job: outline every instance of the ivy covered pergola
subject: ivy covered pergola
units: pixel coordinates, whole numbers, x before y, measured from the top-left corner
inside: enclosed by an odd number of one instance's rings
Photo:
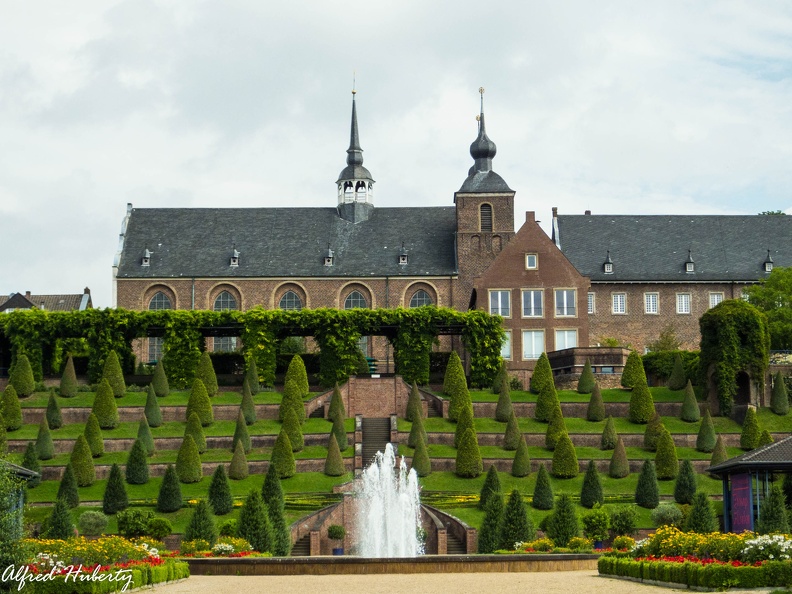
[[[11,345],[12,367],[18,355],[25,354],[30,359],[36,378],[41,379],[45,358],[59,358],[70,339],[81,338],[87,340],[89,356],[88,374],[91,381],[98,380],[106,357],[114,350],[129,369],[132,363],[132,340],[149,337],[163,337],[163,359],[169,379],[175,386],[187,386],[192,379],[207,336],[236,336],[241,337],[245,359],[254,358],[262,383],[271,386],[275,378],[276,353],[279,342],[288,336],[312,336],[320,348],[320,382],[327,387],[345,380],[355,368],[358,358],[358,339],[362,336],[385,335],[393,346],[397,372],[409,382],[427,383],[429,378],[429,355],[438,335],[460,335],[469,356],[471,385],[481,386],[490,384],[499,366],[501,345],[504,335],[500,318],[481,311],[460,312],[452,309],[426,306],[412,309],[323,309],[292,311],[255,308],[245,311],[168,310],[140,311],[113,309],[61,312],[34,310],[17,311],[0,317],[0,332]]]

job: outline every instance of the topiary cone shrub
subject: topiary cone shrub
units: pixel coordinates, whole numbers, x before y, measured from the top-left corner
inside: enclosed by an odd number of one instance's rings
[[[560,436],[566,432],[566,427],[560,405],[557,405],[553,411],[550,422],[547,429],[545,439],[545,445],[547,449],[553,451],[555,448]]]
[[[635,499],[636,504],[647,509],[655,509],[659,504],[659,489],[654,464],[651,460],[645,460],[636,486]]]
[[[112,393],[115,398],[120,398],[124,396],[126,392],[126,385],[124,379],[123,372],[117,355],[115,351],[110,351],[104,365],[102,376],[102,380],[107,380],[111,388]]]
[[[552,372],[547,355],[544,351],[538,359],[532,375],[530,379],[530,391],[535,394],[540,394],[544,387],[554,387],[553,377]]]
[[[229,469],[228,476],[233,480],[241,480],[248,477],[248,464],[241,439],[236,443]]]
[[[452,351],[449,356],[444,375],[443,393],[448,396],[451,396],[452,392],[452,385],[457,379],[459,374],[464,375],[464,371],[462,367],[461,361],[456,351]]]
[[[784,379],[780,371],[773,376],[773,386],[770,405],[771,410],[776,414],[783,416],[788,414],[789,410],[789,401]]]
[[[262,487],[261,493],[264,504],[268,507],[276,506],[281,509],[285,509],[285,500],[280,478],[278,478],[277,473],[274,467],[270,466],[267,471]]]
[[[260,390],[260,380],[254,356],[247,357],[247,365],[245,379],[247,380],[250,391],[254,395],[258,394]]]
[[[591,509],[596,504],[604,504],[604,499],[603,488],[595,465],[594,460],[590,460],[587,469],[582,486],[580,500],[582,506]]]
[[[760,447],[774,443],[772,436],[768,430],[765,429],[761,431],[759,441],[756,447]]]
[[[609,470],[609,477],[618,479],[627,477],[630,473],[630,468],[623,440],[619,436],[613,453],[610,461]]]
[[[468,406],[472,407],[472,404],[463,368],[458,356],[455,357],[453,352],[449,359],[446,376],[448,386],[450,399],[449,410],[449,419],[453,421],[457,421],[462,413]]]
[[[567,433],[565,431],[559,438],[553,455],[551,471],[552,475],[557,478],[573,478],[579,474],[579,465],[575,449]]]
[[[461,436],[457,451],[455,472],[458,476],[468,478],[474,478],[480,476],[483,471],[483,466],[476,435],[474,429],[468,427]]]
[[[557,547],[565,547],[571,539],[578,536],[580,531],[579,519],[577,515],[576,507],[570,495],[565,493],[560,495],[554,511],[549,517],[547,523],[547,535]]]
[[[4,456],[7,452],[7,434],[5,425],[5,421],[3,419],[1,414],[0,417],[0,456]]]
[[[172,464],[168,464],[159,490],[157,499],[156,510],[161,513],[168,513],[177,511],[183,507],[183,501],[178,474]]]
[[[16,363],[12,366],[9,377],[9,385],[13,386],[18,396],[23,398],[32,394],[35,389],[35,381],[34,376],[29,359],[26,355],[21,354],[16,357]]]
[[[282,426],[288,435],[292,448],[293,452],[301,451],[304,446],[304,439],[299,420],[296,413],[293,409],[288,409]]]
[[[694,496],[697,490],[697,485],[696,474],[690,460],[685,458],[682,463],[681,468],[676,480],[674,491],[674,499],[676,503],[683,504],[691,504]]]
[[[657,447],[657,442],[664,427],[661,416],[656,411],[654,415],[647,425],[644,434],[644,448],[650,451],[656,451]]]
[[[712,455],[710,461],[711,467],[724,462],[730,458],[725,447],[725,444],[721,435],[718,435],[715,446],[713,450]]]
[[[246,453],[251,450],[251,440],[241,407],[238,412],[235,430],[232,441],[232,450],[236,452],[238,442],[242,444],[243,450]],[[299,431],[299,426],[297,426],[297,430]],[[300,432],[300,437],[302,436]]]
[[[104,443],[102,433],[96,416],[92,412],[89,416],[85,426],[84,435],[90,449],[92,457],[95,458],[102,456],[104,453]]]
[[[6,388],[3,394],[2,405],[2,417],[5,423],[5,426],[8,431],[14,431],[22,427],[22,413],[17,393],[13,385],[9,384]]]
[[[415,421],[412,424],[407,444],[409,447],[416,448],[419,440],[424,442],[425,446],[428,442],[428,437],[425,430],[422,417],[417,417]],[[460,424],[459,422],[457,425],[457,430],[459,430]],[[345,443],[346,441],[346,433],[344,433]]]
[[[587,358],[582,372],[577,385],[577,392],[581,394],[590,394],[593,392],[596,382],[592,370],[590,360]]]
[[[605,424],[601,438],[601,444],[600,448],[603,450],[610,450],[615,448],[618,436],[616,432],[614,419],[609,416]]]
[[[306,368],[304,362],[299,354],[295,354],[289,364],[284,379],[284,384],[291,380],[295,382],[299,391],[300,397],[300,403],[309,393],[309,385]]]
[[[63,371],[61,379],[59,392],[61,397],[66,398],[71,398],[76,396],[78,386],[76,374],[71,354],[68,358]]]
[[[553,508],[554,498],[552,487],[550,480],[549,474],[543,462],[540,463],[535,485],[532,501],[532,505],[535,509],[544,510],[549,510]]]
[[[550,422],[553,412],[556,407],[560,405],[554,385],[550,384],[543,384],[542,388],[538,396],[534,415],[536,420],[542,422]]]
[[[483,554],[493,554],[499,547],[499,539],[503,517],[504,507],[502,495],[499,491],[496,496],[489,498],[484,509],[484,516],[478,536],[478,553]]]
[[[471,429],[475,431],[473,416],[473,411],[472,406],[463,408],[459,413],[455,430],[455,434],[454,447],[458,448],[463,434],[467,429]]]
[[[105,377],[100,382],[96,393],[92,409],[93,414],[95,414],[99,424],[102,429],[113,429],[117,427],[119,423],[119,416],[112,387]]]
[[[328,453],[325,461],[324,474],[328,476],[341,476],[345,474],[346,470],[339,446],[336,439],[335,435],[331,432],[328,444]]]
[[[790,531],[790,527],[787,514],[785,497],[782,488],[778,484],[771,487],[769,493],[762,506],[762,512],[757,522],[756,532],[760,534],[788,534]]]
[[[249,386],[248,380],[246,377],[243,381],[241,408],[245,421],[246,425],[252,425],[256,420],[256,411],[252,393]]]
[[[130,452],[127,461],[125,475],[126,473],[126,481],[130,484],[142,485],[147,483],[149,479],[149,473],[146,449],[140,439],[136,439]]]
[[[669,431],[664,426],[657,441],[657,449],[655,457],[655,465],[657,478],[660,480],[668,480],[676,478],[679,472],[679,465],[678,458],[674,441]]]
[[[254,551],[267,552],[271,550],[273,543],[273,537],[267,511],[260,492],[256,490],[251,490],[241,509],[237,525],[237,537],[247,539]]]
[[[206,427],[212,424],[214,420],[212,406],[207,390],[200,378],[195,378],[188,401],[185,416],[188,421],[192,413],[197,413],[202,426]]]
[[[296,471],[295,461],[291,444],[288,435],[282,428],[276,440],[272,453],[270,463],[274,465],[279,479],[289,478],[294,475]]]
[[[684,527],[685,531],[701,534],[709,534],[718,530],[718,522],[714,511],[706,493],[702,491],[695,493]]]
[[[70,463],[79,487],[84,487],[92,485],[95,480],[95,471],[91,451],[86,440],[84,435],[80,435],[76,440],[70,458]]]
[[[279,420],[284,423],[287,410],[293,410],[300,421],[300,412],[302,409],[304,418],[304,408],[302,396],[299,385],[294,379],[288,379],[285,383],[281,403],[279,407]]]
[[[748,406],[747,412],[743,424],[740,440],[740,447],[745,450],[751,450],[758,447],[761,432],[756,414],[756,409],[752,406]]]
[[[522,434],[519,427],[517,419],[513,412],[508,421],[504,436],[504,449],[508,451],[513,451],[517,449]]]
[[[495,419],[500,422],[508,422],[509,418],[514,414],[513,409],[508,382],[502,382],[499,394],[499,398],[496,407]]]
[[[113,515],[127,508],[129,504],[127,491],[125,487],[120,468],[115,462],[111,468],[106,485],[102,502],[102,510],[104,514]]]
[[[513,462],[511,472],[514,477],[525,477],[529,475],[531,462],[528,447],[524,435],[521,436]]]
[[[520,493],[517,489],[513,489],[510,494],[509,498],[504,509],[502,522],[500,523],[499,544],[501,549],[514,550],[517,542],[528,542],[534,540],[536,535],[536,531],[534,525],[529,517],[522,497]]]
[[[338,446],[341,451],[345,450],[349,447],[347,435],[343,418],[341,415],[336,415],[333,419],[331,433],[335,435]],[[418,424],[422,433],[424,436],[426,431],[423,431],[423,427],[422,420],[420,419],[414,425]],[[412,436],[412,429],[411,434]]]
[[[207,446],[205,436],[200,420],[197,413],[193,412],[188,419],[185,429],[184,437],[190,435],[195,443],[199,454],[206,452]]]
[[[184,534],[185,541],[191,541],[200,539],[208,542],[210,546],[214,545],[218,535],[214,518],[211,510],[206,500],[200,499],[193,512]]]
[[[169,396],[169,385],[163,362],[162,360],[158,361],[154,371],[151,384],[154,390],[155,395],[159,398]]]
[[[192,483],[199,482],[202,477],[202,470],[199,452],[194,440],[191,435],[187,434],[184,438],[177,455],[176,465],[175,467],[177,476],[182,483]]]
[[[626,388],[634,388],[639,385],[647,385],[647,380],[641,356],[637,351],[631,351],[627,358],[621,379],[621,385]]]
[[[224,515],[230,513],[233,508],[233,500],[231,492],[231,488],[223,464],[218,464],[213,474],[208,493],[209,502],[215,515]]]
[[[210,398],[216,396],[218,392],[218,385],[216,376],[212,361],[209,352],[204,351],[200,357],[196,371],[196,378],[202,381],[207,393]]]
[[[688,381],[685,387],[684,398],[681,409],[680,418],[686,422],[697,422],[700,418],[699,406],[691,383]]]
[[[155,443],[147,420],[144,414],[140,421],[137,436],[143,446],[147,456],[152,456],[155,450]]]
[[[422,402],[416,382],[414,381],[412,384],[407,404],[406,413],[406,420],[413,422],[417,419],[423,417],[423,411]],[[332,397],[335,398],[335,389]],[[340,402],[340,393],[338,399]],[[332,400],[331,402],[331,409],[332,407]]]
[[[46,416],[43,416],[39,426],[35,447],[38,460],[48,460],[54,458],[54,446],[47,421]]]
[[[73,536],[75,528],[70,511],[66,503],[61,500],[57,500],[49,517],[45,520],[46,530],[43,536],[50,539],[56,539],[65,540]]]
[[[49,429],[58,429],[63,425],[63,421],[61,411],[56,398],[54,390],[50,389],[46,412],[46,417]]]
[[[504,383],[509,389],[509,380],[505,360],[500,357],[498,370],[493,381],[491,389],[492,389],[492,393],[500,394]]]
[[[419,477],[424,477],[431,474],[431,462],[428,454],[427,447],[422,437],[420,437],[412,458],[411,466],[416,472]]]
[[[633,423],[644,424],[649,422],[655,414],[655,409],[652,396],[646,383],[633,386],[629,407],[629,420]]]
[[[606,411],[599,386],[596,382],[591,392],[591,395],[587,410],[586,417],[588,421],[597,422],[604,420],[606,417]]]
[[[697,437],[696,444],[696,450],[703,452],[712,452],[715,447],[717,438],[713,422],[708,407],[705,407],[704,413]]]
[[[57,494],[56,499],[63,499],[71,509],[78,507],[80,502],[78,487],[74,472],[70,462],[66,465],[65,470],[60,482]]]
[[[675,391],[683,389],[688,382],[681,356],[678,352],[674,357],[674,362],[672,371],[668,381],[668,388]]]
[[[34,472],[39,473],[39,476],[33,478],[27,481],[26,486],[29,488],[33,488],[39,485],[41,481],[40,475],[41,469],[37,451],[34,442],[30,441],[27,445],[22,461],[21,466]]]
[[[502,497],[502,490],[498,472],[494,465],[490,465],[485,478],[484,482],[480,491],[479,498],[478,508],[483,509],[485,508],[490,498],[496,495]]]
[[[145,416],[150,427],[158,427],[162,425],[163,420],[161,411],[153,385],[149,384],[147,388],[147,398],[144,410]]]
[[[342,420],[346,418],[346,413],[342,395],[338,384],[336,381],[331,398],[328,413],[328,419],[332,421],[339,416]],[[408,415],[410,415],[410,406],[408,402]],[[414,419],[408,417],[408,420],[413,421]],[[413,398],[412,392],[411,394],[410,398]],[[417,386],[415,390],[417,394]],[[420,404],[420,396],[419,398],[419,406]]]

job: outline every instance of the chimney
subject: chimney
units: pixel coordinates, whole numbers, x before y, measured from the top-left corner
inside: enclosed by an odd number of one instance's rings
[[[526,223],[534,223],[535,221],[535,212],[533,211],[526,211]]]
[[[84,294],[86,294],[90,295],[90,289],[87,287],[85,287],[84,292]]]
[[[554,207],[556,206],[552,207],[552,215],[554,219],[557,218],[558,214],[558,207]]]
[[[585,210],[584,214],[588,216],[592,215],[591,214],[591,210]]]
[[[29,290],[25,292],[25,297],[29,300],[31,296],[31,292]]]

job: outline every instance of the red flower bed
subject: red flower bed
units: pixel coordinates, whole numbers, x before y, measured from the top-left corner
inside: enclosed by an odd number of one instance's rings
[[[639,557],[634,560],[639,561],[657,561],[677,563],[691,562],[703,565],[729,565],[735,567],[753,566],[757,567],[762,565],[765,561],[757,561],[753,563],[748,563],[736,560],[726,562],[711,558],[706,558],[702,559],[691,555],[685,556],[669,556],[657,557],[651,556],[643,557]]]

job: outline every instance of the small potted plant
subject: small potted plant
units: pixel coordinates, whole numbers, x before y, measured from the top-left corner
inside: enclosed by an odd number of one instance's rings
[[[344,553],[343,541],[346,535],[346,531],[343,525],[332,525],[328,527],[327,535],[329,539],[334,541],[338,541],[339,546],[332,548],[333,555],[343,555]]]
[[[594,549],[603,549],[603,541],[609,537],[610,517],[607,511],[602,508],[597,503],[591,511],[582,517],[583,531],[586,537],[594,542]]]

